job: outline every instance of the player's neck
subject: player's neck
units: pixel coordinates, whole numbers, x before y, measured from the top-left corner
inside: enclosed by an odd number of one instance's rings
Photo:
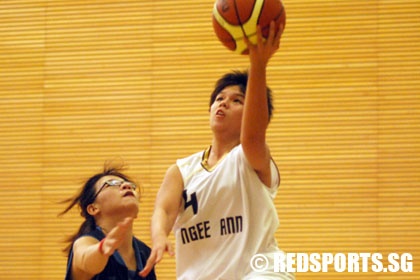
[[[211,147],[209,158],[212,158],[216,160],[217,161],[221,159],[235,147],[241,143],[238,141],[229,141],[225,142],[217,141],[213,141]]]

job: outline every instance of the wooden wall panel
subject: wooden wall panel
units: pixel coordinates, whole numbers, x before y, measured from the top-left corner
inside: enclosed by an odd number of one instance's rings
[[[42,3],[27,4],[9,3],[1,3],[0,16],[0,141],[0,153],[1,177],[4,182],[0,189],[0,278],[17,279],[31,279],[34,274],[39,278],[42,267],[41,251],[42,225],[43,221],[41,211],[42,191],[40,187],[42,183],[42,158],[38,155],[42,154],[43,124],[43,89],[44,41],[45,31],[43,23],[44,15],[44,9]],[[30,22],[23,20],[30,17]]]

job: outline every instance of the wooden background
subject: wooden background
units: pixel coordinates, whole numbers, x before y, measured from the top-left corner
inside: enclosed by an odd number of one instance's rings
[[[61,251],[64,237],[77,229],[81,220],[76,210],[61,218],[56,215],[66,206],[58,202],[74,194],[87,177],[100,170],[105,160],[125,161],[129,168],[128,172],[140,181],[143,187],[140,216],[135,225],[135,234],[150,245],[149,222],[156,193],[167,167],[177,159],[203,149],[209,144],[211,137],[208,125],[208,99],[216,80],[227,71],[246,68],[248,58],[231,53],[218,42],[212,30],[211,17],[213,1],[174,0],[82,0],[2,0],[0,4],[0,205],[0,279],[64,279],[66,257]],[[420,2],[416,0],[325,1],[285,0],[287,23],[280,52],[271,60],[268,71],[268,81],[274,93],[276,111],[268,132],[269,143],[282,175],[282,185],[275,202],[282,223],[276,235],[280,247],[289,252],[350,252],[411,253],[414,258],[414,273],[297,273],[297,279],[361,279],[372,280],[419,279],[420,239],[420,126],[419,122],[420,102]],[[167,256],[157,268],[159,279],[175,279],[175,262]]]

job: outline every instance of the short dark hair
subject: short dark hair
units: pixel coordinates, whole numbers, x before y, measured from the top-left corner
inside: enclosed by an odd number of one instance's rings
[[[215,87],[210,97],[209,108],[213,104],[218,94],[226,87],[235,85],[239,86],[241,91],[245,94],[247,86],[248,78],[248,71],[239,71],[235,70],[224,75],[216,82]],[[267,100],[269,119],[271,120],[273,109],[274,111],[272,93],[271,89],[267,85],[266,95],[267,93]]]

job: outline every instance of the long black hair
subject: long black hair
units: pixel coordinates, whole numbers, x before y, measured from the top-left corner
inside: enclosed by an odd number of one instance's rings
[[[122,173],[125,168],[122,164],[117,166],[108,162],[106,162],[102,171],[90,177],[84,184],[77,194],[61,202],[70,204],[57,216],[61,216],[70,211],[74,206],[78,205],[80,211],[80,215],[85,219],[79,228],[77,232],[67,238],[65,242],[69,244],[62,250],[65,252],[69,252],[74,241],[81,236],[89,232],[90,232],[96,228],[96,223],[94,217],[89,214],[87,210],[87,207],[94,202],[96,192],[95,185],[102,177],[111,175],[119,177],[123,180],[133,182],[130,177],[123,173]]]

